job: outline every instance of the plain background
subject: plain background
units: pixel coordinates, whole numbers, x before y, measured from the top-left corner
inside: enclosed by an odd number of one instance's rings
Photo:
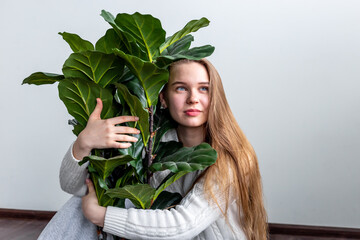
[[[58,179],[58,171],[63,156],[75,138],[66,122],[71,117],[58,97],[56,84],[43,86],[21,85],[22,80],[33,72],[40,71],[61,73],[62,65],[72,51],[57,33],[65,31],[75,33],[95,43],[110,27],[99,15],[102,8],[114,14],[121,12],[133,13],[137,11],[151,14],[161,20],[168,36],[181,29],[188,21],[206,16],[212,23],[195,34],[195,46],[211,44],[217,48],[210,58],[221,74],[229,102],[240,125],[256,150],[263,179],[265,200],[270,222],[296,224],[350,227],[360,228],[360,49],[360,1],[354,0],[251,0],[221,1],[189,0],[175,1],[67,0],[57,1],[49,0],[15,1],[1,2],[0,19],[1,36],[0,41],[0,137],[1,155],[0,178],[0,208],[47,210],[58,210],[70,196],[60,190]]]

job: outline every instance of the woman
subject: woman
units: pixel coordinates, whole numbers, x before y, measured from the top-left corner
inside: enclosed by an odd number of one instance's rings
[[[99,207],[92,183],[87,178],[86,166],[79,167],[76,160],[88,155],[93,148],[128,148],[131,144],[126,142],[137,142],[136,138],[127,134],[138,134],[138,130],[134,128],[115,126],[120,123],[139,120],[131,116],[123,116],[105,120],[100,119],[102,107],[101,100],[97,99],[97,105],[90,117],[87,126],[80,134],[64,158],[61,169],[60,178],[62,188],[69,193],[80,196],[86,195],[82,198],[82,210],[85,217],[94,224],[103,227],[104,232],[130,239],[146,238],[151,239],[266,239],[267,235],[266,213],[263,205],[261,179],[257,160],[254,150],[240,129],[228,105],[223,88],[220,77],[209,61],[205,59],[199,61],[182,60],[171,64],[169,82],[160,95],[162,108],[168,108],[171,116],[178,124],[176,130],[169,131],[161,141],[176,140],[182,142],[184,146],[191,147],[206,141],[218,152],[218,158],[216,163],[205,170],[188,174],[170,186],[166,190],[180,192],[184,197],[181,203],[171,210],[158,210],[124,209],[113,207]],[[167,175],[161,172],[154,175],[151,183],[156,185]]]

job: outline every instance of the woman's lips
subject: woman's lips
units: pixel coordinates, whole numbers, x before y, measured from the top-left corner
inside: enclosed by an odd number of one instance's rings
[[[190,110],[186,110],[185,113],[186,115],[191,116],[196,116],[200,114],[202,112],[200,110],[194,109],[188,109]]]

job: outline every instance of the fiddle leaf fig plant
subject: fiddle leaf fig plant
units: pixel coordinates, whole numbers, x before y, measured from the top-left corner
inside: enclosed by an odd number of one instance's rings
[[[100,15],[112,26],[94,45],[76,34],[64,32],[59,33],[69,45],[73,52],[65,61],[62,68],[62,74],[37,72],[24,79],[22,83],[40,85],[58,83],[59,96],[65,105],[68,112],[74,119],[68,122],[74,127],[73,132],[76,136],[85,128],[90,115],[96,106],[96,98],[100,98],[103,102],[102,119],[106,119],[124,115],[139,116],[139,121],[135,123],[130,122],[122,125],[134,127],[140,130],[140,135],[135,135],[139,140],[126,149],[94,149],[90,156],[85,157],[79,164],[88,163],[88,170],[93,181],[100,205],[124,207],[125,199],[130,199],[136,208],[148,209],[167,208],[181,201],[182,196],[178,193],[172,193],[165,191],[167,187],[186,174],[198,170],[202,170],[214,163],[217,157],[216,151],[206,142],[194,147],[184,147],[178,142],[160,142],[162,136],[169,130],[175,127],[175,123],[171,119],[166,111],[158,110],[158,100],[159,94],[168,80],[169,76],[168,68],[171,63],[181,59],[199,60],[212,54],[215,48],[209,45],[190,48],[192,42],[194,38],[191,33],[209,25],[209,21],[205,18],[190,21],[185,27],[171,36],[167,37],[159,19],[149,15],[144,15],[137,12],[131,15],[123,13],[115,17],[110,13],[103,10]],[[157,171],[167,171],[168,175],[155,189],[150,182],[151,176]]]

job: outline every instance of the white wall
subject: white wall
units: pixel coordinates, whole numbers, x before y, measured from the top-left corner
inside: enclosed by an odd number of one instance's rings
[[[20,85],[24,78],[36,71],[61,73],[61,67],[71,50],[57,33],[64,31],[76,33],[94,43],[110,27],[99,15],[104,8],[112,13],[137,11],[151,14],[161,19],[169,35],[183,27],[187,21],[205,16],[211,20],[211,25],[195,34],[196,45],[213,44],[217,48],[211,59],[222,75],[228,98],[238,121],[257,151],[263,179],[266,204],[270,222],[349,227],[360,228],[360,178],[358,172],[360,168],[360,15],[360,2],[355,0],[265,0],[207,1],[203,0],[161,1],[78,0],[74,1],[21,0],[2,2],[0,13],[1,36],[0,41],[0,137],[1,155],[0,180],[0,208],[56,210],[70,197],[61,191],[58,182],[58,171],[63,155],[74,138],[66,120],[70,118],[57,95],[57,85],[39,86]]]

